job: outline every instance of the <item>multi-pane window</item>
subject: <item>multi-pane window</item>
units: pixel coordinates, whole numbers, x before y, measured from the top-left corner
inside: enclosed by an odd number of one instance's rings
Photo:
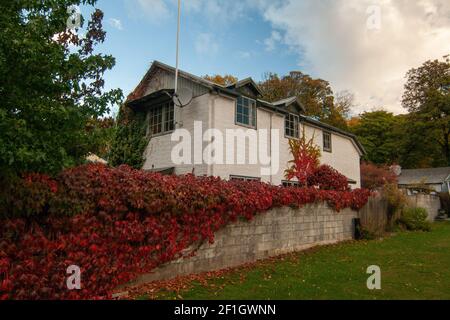
[[[332,140],[331,133],[327,132],[323,132],[323,150],[327,152],[332,152]]]
[[[261,178],[253,177],[239,176],[231,175],[230,178],[231,181],[255,181],[260,182],[261,180]]]
[[[149,119],[149,124],[150,134],[155,135],[167,132],[173,131],[175,126],[174,119],[174,107],[173,103],[169,103],[162,104],[154,107],[150,110]]]
[[[236,123],[254,128],[256,128],[256,101],[245,97],[240,97],[237,99],[236,110]]]
[[[283,188],[284,187],[299,187],[300,185],[300,183],[296,181],[282,181]]]
[[[285,116],[285,135],[286,137],[298,139],[299,137],[299,115],[289,114]]]

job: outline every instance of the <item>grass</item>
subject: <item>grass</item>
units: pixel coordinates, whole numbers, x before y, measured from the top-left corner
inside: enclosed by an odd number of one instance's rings
[[[158,299],[187,299],[191,300],[202,299],[257,299],[261,300],[290,299],[434,299],[450,299],[450,222],[434,224],[432,232],[409,232],[399,233],[387,238],[379,240],[345,243],[333,246],[321,247],[310,251],[297,253],[264,263],[257,264],[251,269],[236,270],[225,274],[219,278],[208,280],[206,285],[195,282],[191,283],[188,289],[177,293],[169,291],[159,293]],[[381,277],[382,289],[371,291],[366,288],[366,281],[369,276],[366,271],[369,265],[378,265],[381,269]]]

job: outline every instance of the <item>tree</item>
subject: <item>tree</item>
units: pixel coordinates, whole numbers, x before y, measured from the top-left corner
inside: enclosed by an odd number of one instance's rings
[[[346,120],[349,110],[348,100],[340,98],[340,103],[335,105],[333,93],[329,82],[321,79],[314,79],[308,75],[298,71],[293,71],[288,75],[280,78],[277,74],[271,73],[267,73],[262,82],[258,83],[263,93],[263,99],[273,102],[287,98],[292,96],[296,96],[306,109],[306,115],[314,117],[326,123],[343,129],[347,129]],[[345,95],[346,99],[349,96]]]
[[[397,183],[397,177],[393,171],[389,167],[385,165],[377,165],[367,162],[363,162],[361,165],[361,181],[362,187],[371,190],[379,189],[388,184],[392,184]]]
[[[287,180],[291,180],[297,178],[298,182],[303,186],[306,186],[309,178],[311,177],[319,166],[320,162],[320,158],[321,154],[320,149],[314,142],[314,136],[307,140],[305,130],[303,127],[303,132],[300,139],[290,139],[289,142],[290,151],[293,157],[293,160],[289,161],[291,167],[285,170],[285,176]]]
[[[239,80],[235,77],[227,74],[227,75],[222,76],[220,75],[211,75],[213,76],[205,75],[203,78],[207,80],[220,85],[227,86],[231,85],[237,82]]]
[[[359,121],[353,126],[349,128],[358,138],[363,145],[367,152],[366,159],[376,164],[388,164],[397,161],[399,156],[398,157],[399,137],[393,133],[396,126],[396,118],[392,113],[382,110],[377,110],[379,111],[366,112],[360,115]]]
[[[75,5],[82,5],[86,8],[95,6],[97,0],[17,0],[15,1],[2,1],[0,5],[0,24],[2,31],[0,37],[0,170],[3,174],[17,174],[28,171],[54,173],[65,167],[81,163],[92,145],[90,133],[86,128],[107,113],[111,105],[119,103],[122,98],[122,92],[118,89],[104,92],[103,74],[115,66],[115,60],[112,56],[94,52],[96,45],[104,41],[106,34],[102,28],[103,12],[94,8],[89,20],[80,19],[80,28],[68,30],[68,23],[72,23],[70,6]]]
[[[406,76],[407,80],[403,97],[403,105],[410,113],[412,121],[422,124],[421,129],[422,136],[428,138],[428,142],[439,146],[441,154],[445,158],[446,164],[450,166],[450,61],[449,56],[445,56],[443,61],[436,60],[432,61],[427,61],[420,67],[411,69]]]

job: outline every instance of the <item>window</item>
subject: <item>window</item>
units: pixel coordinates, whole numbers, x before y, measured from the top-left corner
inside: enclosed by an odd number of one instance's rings
[[[332,140],[331,133],[327,132],[323,132],[323,150],[326,152],[332,152]]]
[[[283,188],[284,187],[299,187],[300,185],[300,183],[296,181],[282,181]]]
[[[292,114],[288,114],[285,118],[285,136],[289,138],[293,138],[298,139],[299,137],[299,116]]]
[[[253,177],[240,176],[230,175],[230,180],[233,181],[255,181],[260,182],[261,180],[261,178]]]
[[[237,99],[236,110],[236,123],[241,125],[248,126],[254,128],[256,128],[256,101],[245,97],[240,97]]]
[[[150,111],[149,120],[149,124],[150,134],[155,135],[168,132],[173,131],[175,127],[174,118],[174,107],[173,103],[167,103],[163,104],[153,107]]]

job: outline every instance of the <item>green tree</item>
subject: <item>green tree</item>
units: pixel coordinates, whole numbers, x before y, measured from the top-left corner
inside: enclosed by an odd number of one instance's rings
[[[118,89],[105,92],[103,74],[115,66],[115,60],[112,56],[94,52],[96,45],[104,41],[106,34],[102,28],[103,12],[95,8],[96,0],[16,0],[14,1],[1,1],[0,8],[0,104],[0,173],[5,174],[16,174],[28,171],[54,173],[64,168],[81,162],[92,147],[92,138],[87,128],[91,120],[98,119],[108,112],[110,105],[121,102],[122,92]],[[86,8],[94,8],[89,20],[81,19],[80,29],[68,29],[68,22],[72,22],[70,7],[74,5],[82,5]]]
[[[398,160],[398,150],[399,144],[398,137],[395,133],[396,127],[396,118],[392,113],[381,110],[370,112],[365,112],[361,115],[359,120],[354,126],[350,127],[351,131],[357,136],[367,152],[366,160],[368,160],[376,164],[386,164],[394,162]]]
[[[410,113],[411,123],[420,124],[421,136],[426,139],[425,143],[433,144],[438,146],[440,150],[439,154],[434,154],[433,157],[446,159],[444,165],[450,165],[450,61],[447,55],[443,61],[437,60],[425,62],[422,66],[410,70],[406,75],[407,79],[402,104]]]

